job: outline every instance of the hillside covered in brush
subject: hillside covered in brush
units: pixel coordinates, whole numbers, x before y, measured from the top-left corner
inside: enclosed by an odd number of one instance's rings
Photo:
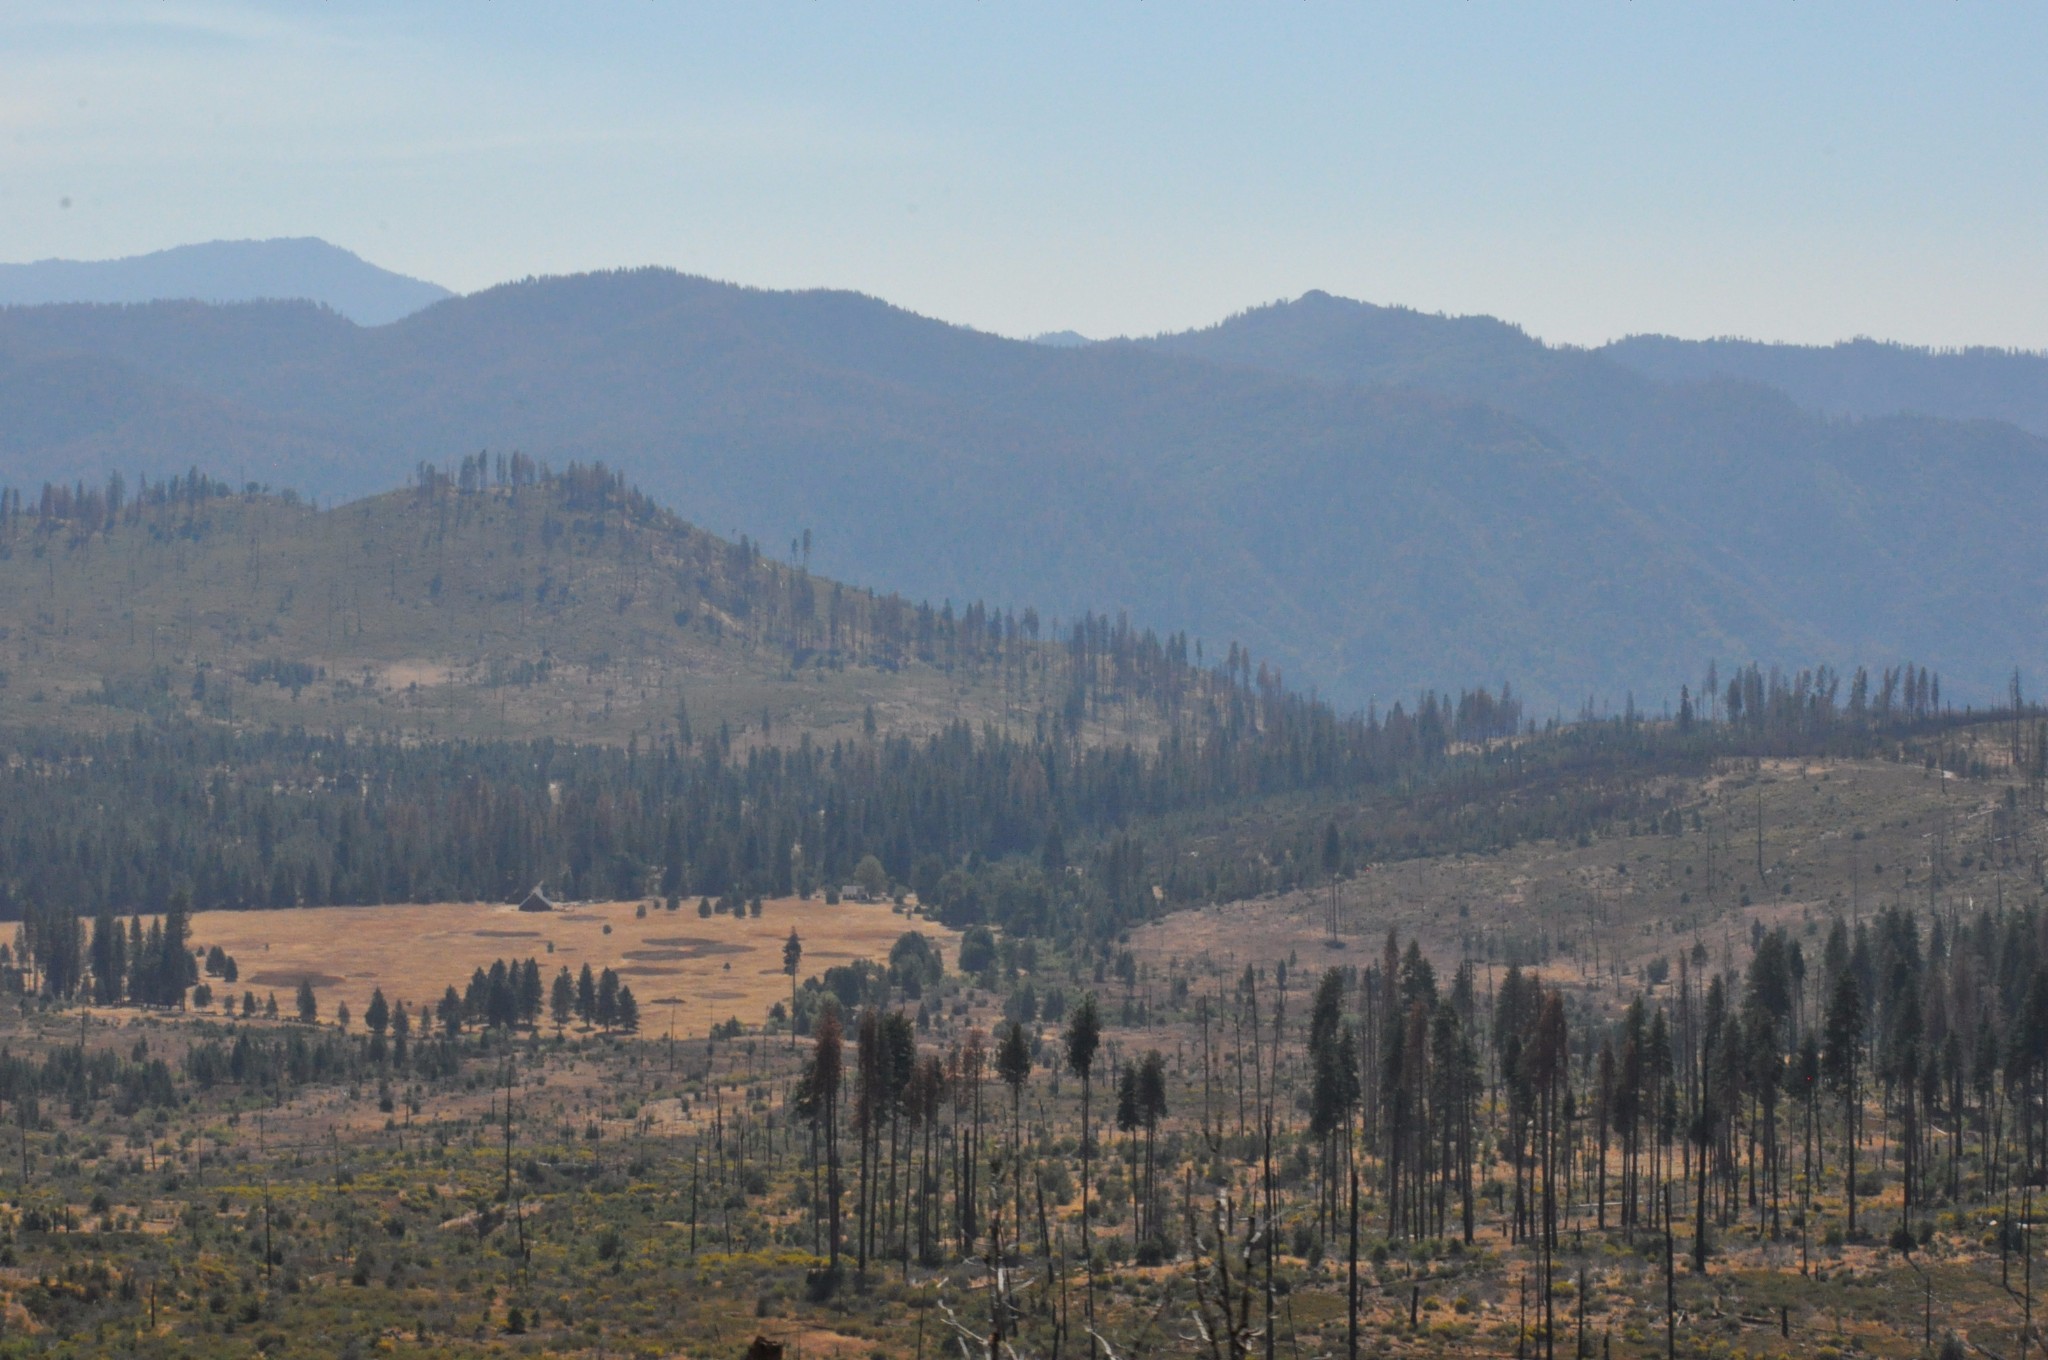
[[[1058,624],[1036,613],[882,595],[811,574],[801,540],[780,558],[745,538],[730,542],[692,527],[599,465],[552,473],[519,454],[418,470],[411,488],[320,511],[292,495],[233,490],[196,472],[163,482],[45,485],[38,494],[0,493],[0,723],[99,730],[180,717],[242,727],[280,725],[423,737],[551,737],[585,743],[702,735],[745,746],[865,731],[928,731],[957,720],[1056,724],[1079,739],[1149,740],[1180,707],[1218,681],[1189,654],[1189,642],[1091,615]]]

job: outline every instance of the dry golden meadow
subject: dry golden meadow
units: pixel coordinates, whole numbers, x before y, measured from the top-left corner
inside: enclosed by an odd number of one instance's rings
[[[860,958],[883,959],[905,930],[923,930],[951,960],[956,954],[956,933],[887,904],[768,898],[759,917],[699,916],[694,898],[673,912],[646,900],[561,904],[553,912],[524,913],[509,904],[459,903],[199,913],[193,919],[193,941],[201,949],[218,945],[234,957],[241,973],[234,991],[275,992],[287,1011],[301,979],[312,981],[326,1017],[342,1002],[359,1018],[376,988],[394,1005],[400,1000],[428,1011],[450,984],[462,991],[474,970],[500,960],[537,959],[546,983],[560,967],[616,970],[640,1003],[642,1031],[700,1038],[714,1024],[736,1017],[751,1028],[762,1024],[774,1003],[791,995],[781,953],[792,928],[803,943],[802,977]]]

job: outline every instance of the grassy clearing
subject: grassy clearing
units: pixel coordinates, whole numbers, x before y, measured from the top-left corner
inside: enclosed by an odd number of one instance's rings
[[[957,954],[957,934],[886,903],[840,903],[786,898],[764,900],[761,916],[699,915],[697,899],[687,899],[672,913],[658,900],[564,904],[555,912],[529,914],[503,904],[465,903],[199,913],[193,919],[193,943],[204,950],[219,945],[236,959],[241,978],[230,991],[274,992],[287,1010],[302,977],[313,982],[325,1016],[345,1002],[359,1023],[374,989],[427,1013],[449,984],[461,991],[475,969],[499,960],[537,959],[545,983],[560,969],[613,968],[636,991],[645,1032],[702,1037],[712,1025],[736,1017],[749,1027],[763,1025],[773,1004],[790,999],[781,953],[791,929],[802,939],[804,977],[859,958],[882,959],[905,930],[922,930],[951,958]]]

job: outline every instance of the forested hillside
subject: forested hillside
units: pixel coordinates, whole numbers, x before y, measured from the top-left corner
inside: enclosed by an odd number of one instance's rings
[[[247,473],[310,492],[359,494],[470,449],[614,459],[651,492],[711,529],[784,543],[810,529],[820,570],[933,599],[1020,598],[1062,615],[1119,610],[1213,641],[1239,640],[1294,678],[1354,704],[1439,683],[1498,684],[1503,674],[1571,709],[1591,691],[1619,699],[1715,655],[1802,653],[1802,640],[1687,552],[1673,552],[1588,466],[1518,423],[1461,401],[1238,373],[1118,346],[1057,350],[941,325],[851,294],[757,292],[655,271],[534,281],[448,302],[391,326],[365,332],[307,306],[52,308],[0,312],[0,340],[26,353],[86,353],[151,375],[213,418],[251,420]],[[143,418],[64,441],[59,468],[133,469],[152,461]],[[19,444],[10,459],[29,485],[51,472]],[[302,451],[278,458],[280,425]]]
[[[1696,593],[1719,599],[1736,592],[1818,654],[1869,659],[1894,651],[1942,657],[1950,673],[1987,698],[2012,664],[2038,668],[2048,554],[2032,527],[2048,514],[2048,442],[2010,425],[1901,416],[1856,420],[1813,415],[1776,388],[1723,377],[1699,382],[1658,382],[1599,352],[1549,347],[1490,317],[1444,318],[1315,294],[1254,310],[1209,329],[1146,342],[1164,350],[1337,384],[1396,384],[1457,395],[1514,415],[1600,466],[1610,486],[1651,524],[1661,542],[1687,550],[1718,575],[1697,580]]]
[[[861,732],[926,732],[961,720],[1060,725],[1077,740],[1151,741],[1169,715],[1211,683],[1183,635],[1162,637],[1098,615],[1060,621],[974,602],[922,602],[852,587],[810,573],[802,538],[774,552],[696,530],[600,465],[550,472],[521,454],[419,469],[410,488],[331,509],[190,474],[167,480],[0,491],[0,723],[100,731],[178,717],[241,728],[287,726],[415,738],[548,737],[581,742],[642,743],[699,732],[743,748]]]
[[[2048,666],[2048,551],[2030,529],[2048,510],[2043,442],[2010,427],[1909,417],[1845,423],[1804,412],[1785,394],[1745,383],[1664,384],[1599,354],[1550,349],[1489,318],[1447,320],[1313,296],[1186,336],[1068,348],[1007,341],[838,292],[762,292],[650,270],[527,281],[448,301],[369,330],[307,304],[12,308],[0,312],[0,477],[31,488],[45,478],[161,477],[194,465],[331,499],[386,489],[424,460],[439,467],[479,450],[566,462],[604,458],[698,525],[779,546],[810,531],[816,570],[925,600],[1023,600],[1063,617],[1125,611],[1164,631],[1247,646],[1294,682],[1355,707],[1429,686],[1514,683],[1546,713],[1575,712],[1584,701],[1674,703],[1673,678],[1743,659],[1939,657],[1957,690],[1993,697],[2012,666]]]
[[[1685,340],[1659,335],[1637,335],[1610,343],[1599,352],[1646,375],[1672,381],[1700,381],[1720,377],[1763,383],[1783,390],[1804,408],[1835,415],[1868,416],[1912,413],[1952,419],[2005,421],[2040,436],[2048,436],[2048,354],[1987,348],[1935,350],[1862,338],[1827,346],[1778,344],[1735,339]]]

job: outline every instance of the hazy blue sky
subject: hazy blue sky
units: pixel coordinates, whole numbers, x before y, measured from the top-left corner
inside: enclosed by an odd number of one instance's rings
[[[518,4],[35,3],[0,8],[0,260],[103,257],[222,237],[321,235],[382,264],[465,290],[528,274],[654,262],[752,284],[855,287],[930,314],[1014,335],[1070,326],[1095,335],[1182,327],[1309,288],[1440,311],[1492,311],[1549,338],[1590,343],[1636,330],[1820,340],[1861,333],[1921,342],[2048,346],[2048,9],[2040,4],[1165,4]]]

